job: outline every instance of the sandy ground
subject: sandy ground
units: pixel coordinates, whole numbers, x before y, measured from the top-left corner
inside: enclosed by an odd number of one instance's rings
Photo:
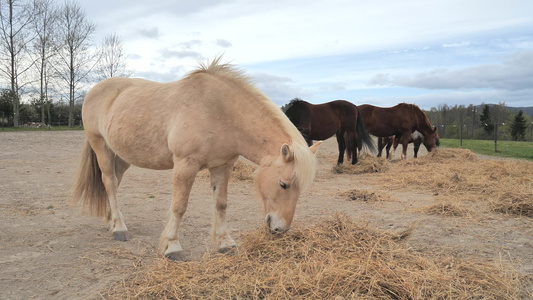
[[[158,256],[157,249],[160,234],[167,220],[172,188],[170,171],[154,171],[133,167],[128,170],[119,191],[119,198],[126,223],[130,231],[130,240],[126,242],[114,241],[102,219],[79,214],[79,209],[69,206],[69,197],[84,134],[81,130],[60,132],[0,132],[0,299],[99,299],[101,291],[122,280],[134,265],[149,263]],[[435,202],[432,191],[411,187],[405,190],[386,191],[370,174],[352,175],[331,173],[331,169],[336,161],[337,152],[335,139],[328,139],[319,150],[319,169],[314,185],[300,197],[293,226],[303,226],[338,212],[344,212],[375,227],[402,231],[415,223],[415,229],[408,241],[414,250],[460,257],[472,257],[495,261],[512,261],[521,273],[533,276],[533,219],[480,212],[477,217],[451,217],[423,214],[420,209]],[[181,243],[190,259],[198,259],[208,252],[210,247],[211,197],[207,173],[203,172],[198,176],[190,198],[189,207],[181,227]],[[262,206],[256,197],[253,181],[231,181],[229,190],[228,224],[237,242],[241,233],[256,229],[263,221]],[[354,189],[387,192],[395,201],[364,202],[348,201],[339,194]],[[418,156],[427,155],[422,146]],[[400,148],[394,154],[394,159],[399,159]],[[412,144],[407,158],[412,159]]]

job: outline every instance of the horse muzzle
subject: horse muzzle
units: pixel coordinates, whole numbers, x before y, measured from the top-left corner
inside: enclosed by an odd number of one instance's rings
[[[271,234],[281,234],[287,231],[289,228],[284,220],[278,217],[276,213],[268,213],[265,219],[268,228]]]

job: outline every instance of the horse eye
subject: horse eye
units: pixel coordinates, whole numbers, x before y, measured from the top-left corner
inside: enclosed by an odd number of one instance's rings
[[[284,182],[280,180],[279,183],[282,189],[287,189],[288,187],[288,185]]]

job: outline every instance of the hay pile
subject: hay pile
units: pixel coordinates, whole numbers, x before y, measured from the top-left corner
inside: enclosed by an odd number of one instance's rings
[[[257,166],[247,161],[239,159],[234,165],[231,173],[230,174],[230,181],[253,181],[255,178],[255,173]],[[210,178],[210,174],[208,170],[204,169],[197,173],[197,178],[207,180]]]
[[[348,191],[342,192],[338,194],[339,197],[348,199],[350,201],[361,201],[365,202],[386,201],[397,201],[397,199],[394,199],[387,193],[376,191],[361,190],[357,189],[353,189]]]
[[[234,164],[233,170],[231,174],[230,180],[237,181],[251,181],[255,179],[255,172],[257,167],[256,166],[246,162],[239,160]]]
[[[440,202],[425,208],[423,210],[426,214],[435,215],[451,216],[455,217],[470,216],[472,213],[470,209],[463,206],[457,203],[452,203]]]
[[[372,157],[368,155],[358,160],[358,162],[354,165],[349,164],[349,162],[345,162],[344,164],[340,165],[336,165],[332,167],[332,172],[336,174],[358,174],[371,173],[384,172],[389,169],[390,163],[387,159]]]
[[[521,160],[486,160],[478,159],[470,150],[458,149],[440,149],[423,157],[401,161],[394,161],[391,165],[389,171],[375,174],[373,178],[381,181],[384,187],[394,189],[415,189],[420,188],[432,190],[440,202],[456,204],[467,201],[471,201],[487,203],[492,211],[524,216],[533,217],[533,163]]]
[[[139,267],[133,276],[102,294],[107,299],[306,299],[331,299],[335,298],[380,299],[513,299],[521,297],[519,274],[494,264],[458,260],[447,257],[427,258],[411,250],[402,240],[403,236],[376,230],[360,224],[355,224],[346,215],[337,215],[310,228],[295,228],[284,235],[276,236],[266,233],[264,229],[244,235],[242,245],[235,256],[215,255],[196,262],[172,262],[162,258],[148,269]]]

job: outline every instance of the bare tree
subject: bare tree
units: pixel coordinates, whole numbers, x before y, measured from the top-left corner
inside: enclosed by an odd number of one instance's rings
[[[117,34],[113,33],[105,37],[103,44],[100,49],[100,55],[96,70],[96,73],[99,80],[118,76],[127,77],[131,76],[131,71],[127,70],[125,62],[125,55],[123,47],[122,42]]]
[[[78,89],[81,83],[86,80],[94,67],[96,59],[96,54],[91,51],[91,37],[94,33],[97,25],[87,20],[85,11],[75,2],[66,2],[60,10],[58,22],[58,33],[60,46],[57,51],[58,59],[58,63],[54,67],[58,76],[68,85],[69,113],[68,127],[74,127],[74,105],[79,93]]]
[[[22,83],[20,81],[24,73],[29,70],[33,62],[27,56],[28,44],[34,39],[30,34],[29,28],[33,15],[31,8],[27,3],[19,0],[0,0],[0,30],[2,51],[0,51],[0,60],[2,64],[2,68],[0,68],[0,74],[10,82],[10,89],[13,99],[13,118],[15,127],[19,127],[20,99],[24,86],[30,82]]]
[[[39,101],[41,109],[41,120],[42,124],[45,124],[45,101],[48,114],[48,122],[50,125],[50,101],[48,97],[48,87],[49,79],[51,74],[48,71],[48,65],[52,56],[54,55],[54,38],[56,31],[58,9],[52,0],[34,0],[33,5],[35,9],[35,15],[33,21],[33,29],[36,34],[36,39],[34,45],[34,50],[37,55],[36,63],[35,65],[39,74],[39,81],[40,85],[39,94]]]

